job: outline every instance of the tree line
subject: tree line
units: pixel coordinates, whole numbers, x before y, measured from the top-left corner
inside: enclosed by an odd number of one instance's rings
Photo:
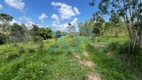
[[[27,42],[31,40],[35,41],[40,39],[44,40],[51,39],[53,36],[53,31],[49,28],[40,28],[38,25],[34,24],[33,23],[32,29],[27,29],[27,28],[24,24],[18,25],[20,24],[15,23],[12,25],[9,24],[10,21],[12,21],[13,17],[7,14],[1,13],[0,14],[0,20],[2,24],[0,24],[0,44],[11,43],[23,42]]]

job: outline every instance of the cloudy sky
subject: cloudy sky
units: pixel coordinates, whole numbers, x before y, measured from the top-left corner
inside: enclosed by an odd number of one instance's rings
[[[61,30],[65,30],[67,26],[67,23],[70,22],[74,25],[77,25],[78,22],[84,22],[89,19],[92,15],[93,12],[97,11],[97,8],[95,7],[91,7],[87,4],[92,0],[0,0],[0,13],[5,13],[10,15],[14,17],[13,22],[12,20],[11,24],[15,23],[22,24],[20,23],[25,23],[26,26],[31,26],[33,24],[37,24],[41,27],[51,27],[56,30],[57,29]]]

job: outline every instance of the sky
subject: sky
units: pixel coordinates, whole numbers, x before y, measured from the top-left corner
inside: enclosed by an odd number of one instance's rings
[[[95,7],[88,6],[90,5],[88,3],[92,0],[0,0],[0,13],[5,13],[10,15],[14,17],[14,18],[11,23],[11,24],[16,23],[20,24],[23,23],[28,27],[29,27],[33,24],[36,24],[40,26],[41,27],[50,27],[54,30],[60,30],[64,31],[67,27],[69,21],[72,25],[78,26],[77,25],[77,23],[80,22],[84,22],[92,17],[92,14],[98,10],[97,7],[93,6]]]

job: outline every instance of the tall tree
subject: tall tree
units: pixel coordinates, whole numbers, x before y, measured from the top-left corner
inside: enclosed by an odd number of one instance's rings
[[[2,24],[2,33],[4,33],[6,26],[8,22],[12,21],[13,17],[7,14],[1,13],[0,14],[0,21]]]
[[[142,40],[140,39],[142,39],[141,35],[142,37],[142,32],[140,31],[142,31],[141,27],[142,28],[141,26],[138,27],[140,28],[136,30],[134,24],[136,22],[140,22],[142,17],[141,15],[142,11],[142,3],[139,3],[142,1],[138,0],[101,0],[98,7],[100,12],[104,15],[106,15],[116,13],[117,15],[122,17],[125,23],[125,25],[128,31],[129,37],[129,52],[132,51],[130,52],[134,52],[136,48],[136,44],[137,46],[139,42],[140,44],[141,42],[140,47],[142,50]],[[91,4],[92,2],[92,4],[96,1],[92,0],[93,1],[89,3]],[[138,34],[139,31],[141,34]],[[93,6],[95,5],[90,5]]]
[[[114,35],[116,36],[117,34],[117,29],[116,31],[117,27],[120,27],[121,20],[119,15],[117,13],[113,12],[111,12],[111,15],[109,21],[110,22],[113,34]]]
[[[11,26],[10,35],[10,40],[15,43],[18,42],[28,41],[27,40],[27,34],[26,36],[27,32],[27,29],[24,24],[20,25],[19,25],[16,23],[15,23]]]

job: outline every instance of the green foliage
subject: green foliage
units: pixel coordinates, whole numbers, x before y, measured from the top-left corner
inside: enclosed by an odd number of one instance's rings
[[[14,24],[10,26],[10,30],[11,28],[10,33],[10,41],[15,43],[20,42],[24,42],[25,40],[26,38],[27,40],[27,36],[26,35],[28,31],[27,30],[26,26],[23,24],[24,25],[19,25],[16,23],[14,23]]]
[[[90,37],[92,33],[92,30],[90,28],[86,27],[80,27],[80,36],[83,36]]]
[[[99,44],[108,44],[114,42],[120,42],[118,43],[122,44],[128,41],[128,36],[124,35],[126,36],[117,36],[119,37],[111,36],[99,36],[95,38],[95,42]]]
[[[79,23],[80,33],[81,36],[86,36],[86,33],[88,35],[89,30],[91,33],[95,33],[96,35],[100,35],[101,31],[103,27],[103,23],[106,21],[103,19],[103,17],[97,15],[97,18],[94,14],[93,16],[94,17],[90,19],[84,23]],[[87,32],[86,30],[87,28]]]
[[[120,21],[121,20],[118,14],[114,12],[113,11],[109,20],[113,25],[115,27],[119,27]]]
[[[45,40],[47,39],[51,39],[52,37],[52,30],[49,28],[39,28],[39,33],[41,37]]]
[[[139,25],[140,26],[142,19],[141,15],[142,13],[142,1],[138,0],[133,1],[135,0],[102,0],[98,3],[99,5],[98,4],[99,11],[97,12],[99,12],[103,15],[109,15],[107,14],[111,15],[110,21],[115,25],[113,26],[118,26],[118,25],[120,18],[121,17],[122,17],[125,24],[125,26],[127,29],[130,41],[130,46],[129,44],[130,50],[128,51],[132,51],[130,52],[134,53],[137,46],[139,46],[140,49],[141,47],[142,49],[141,45],[142,47],[142,44],[138,45],[139,43],[142,43],[141,36],[142,36],[142,34],[140,34],[138,33],[142,31],[141,28],[141,27],[134,28],[137,27],[134,24],[135,23],[137,23],[138,21]],[[93,1],[89,4],[92,6],[95,6],[90,4],[92,4],[96,1],[92,0]],[[137,40],[137,37],[140,37],[140,39],[138,41],[134,41]],[[136,43],[137,45],[135,45]]]
[[[52,30],[49,28],[40,28],[36,25],[33,25],[33,27],[30,31],[32,38],[33,36],[33,41],[36,42],[43,40],[51,39],[52,37]]]
[[[7,43],[6,42],[6,36],[2,34],[0,34],[0,45],[3,44]]]
[[[33,41],[35,41],[39,40],[39,35],[40,37],[39,31],[39,27],[37,25],[33,25],[33,27],[30,32],[31,36],[33,37]]]
[[[129,52],[129,47],[128,42],[121,43],[117,41],[118,42],[112,42],[107,45],[104,50],[106,52],[112,51],[119,54],[128,54]]]
[[[35,53],[37,51],[33,48],[29,48],[27,49],[29,54]]]
[[[120,44],[119,42],[113,42],[111,43],[110,43],[107,45],[105,50],[107,51],[105,52],[112,51],[117,51],[118,48],[119,50]]]
[[[6,22],[12,21],[13,17],[7,14],[1,13],[0,14],[0,21],[8,21]]]
[[[62,32],[59,30],[57,30],[56,33],[56,38],[60,38],[62,36]]]
[[[136,63],[138,68],[142,73],[142,50],[140,50],[137,55],[136,58]]]
[[[7,14],[1,13],[0,14],[0,20],[2,24],[2,28],[1,26],[2,30],[1,28],[3,35],[5,31],[7,31],[6,27],[7,27],[8,22],[12,21],[13,17]]]
[[[21,54],[26,53],[26,49],[23,48],[25,47],[19,47],[19,54]]]
[[[129,43],[127,42],[123,43],[125,44],[121,44],[119,48],[117,49],[119,49],[119,53],[122,54],[128,54],[129,52]]]

